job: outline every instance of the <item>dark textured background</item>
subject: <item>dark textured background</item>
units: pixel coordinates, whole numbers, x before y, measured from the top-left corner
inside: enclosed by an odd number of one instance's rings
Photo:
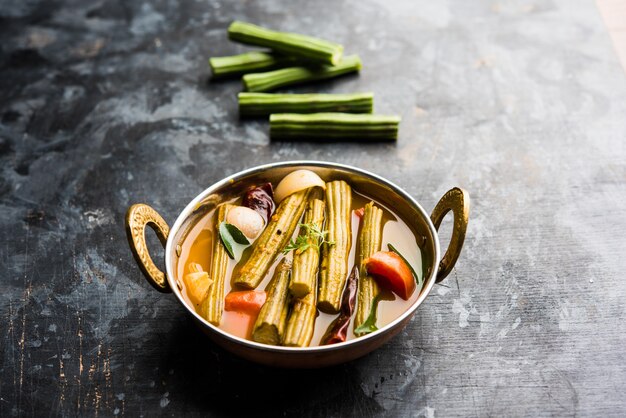
[[[626,81],[593,1],[397,1],[246,1],[0,0],[0,337],[0,416],[78,415],[127,416],[256,414],[310,416],[626,416],[626,311],[626,238]],[[454,273],[432,293],[403,334],[369,356],[342,366],[316,371],[283,371],[248,364],[218,349],[195,328],[173,296],[156,293],[142,277],[127,248],[122,221],[127,207],[136,201],[152,204],[170,223],[191,198],[221,177],[261,163],[291,159],[329,160],[363,167],[396,181],[430,210],[445,190],[458,185],[470,191],[473,205],[466,247]],[[269,143],[265,121],[239,121],[235,107],[239,81],[209,84],[206,58],[246,50],[226,40],[225,30],[233,18],[335,39],[364,58],[362,74],[294,90],[332,92],[375,91],[377,112],[402,115],[400,139],[395,145]]]

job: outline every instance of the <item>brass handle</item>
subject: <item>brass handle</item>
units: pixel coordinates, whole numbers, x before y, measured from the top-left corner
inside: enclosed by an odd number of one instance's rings
[[[436,229],[438,230],[444,218],[449,211],[453,211],[454,223],[451,240],[445,253],[440,262],[437,273],[436,282],[439,282],[446,278],[453,268],[460,254],[464,241],[469,219],[470,201],[469,194],[461,188],[455,187],[447,192],[438,202],[431,215],[431,219]]]
[[[169,227],[160,215],[150,206],[143,204],[134,204],[128,209],[126,217],[126,232],[130,247],[134,257],[149,283],[153,285],[157,290],[167,293],[171,291],[165,275],[155,264],[150,256],[145,237],[145,230],[146,226],[150,226],[155,232],[161,243],[165,247],[169,233]]]

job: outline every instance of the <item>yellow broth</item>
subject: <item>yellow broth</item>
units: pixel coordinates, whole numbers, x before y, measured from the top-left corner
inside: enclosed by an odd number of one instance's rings
[[[407,224],[388,207],[353,190],[352,209],[352,245],[349,256],[350,272],[354,264],[358,239],[360,218],[353,212],[373,200],[377,206],[383,209],[383,222],[382,251],[388,251],[387,243],[390,243],[406,258],[418,275],[422,276],[422,260],[421,253],[414,234]],[[191,229],[181,245],[176,271],[178,282],[183,288],[181,292],[187,304],[199,312],[199,305],[195,305],[190,301],[185,288],[184,275],[190,272],[189,267],[190,263],[199,263],[205,272],[210,270],[211,253],[214,239],[219,239],[215,233],[215,209],[202,217]],[[380,329],[397,318],[413,304],[419,295],[421,289],[417,288],[407,301],[388,291],[385,292],[378,306],[376,326]],[[235,336],[250,339],[254,318],[244,314],[224,310],[220,328]],[[311,346],[318,345],[332,322],[338,315],[327,314],[318,311]],[[252,247],[248,247],[240,261],[230,260],[225,285],[225,296],[232,290],[241,290],[232,288],[232,279],[237,272],[237,268],[242,265],[250,255]],[[275,268],[283,257],[281,253],[256,290],[264,290],[273,275]],[[353,315],[349,329],[347,340],[358,338],[353,334]],[[235,199],[227,203],[239,204],[242,199]],[[291,252],[286,257],[293,257]],[[294,237],[298,233],[297,228]]]

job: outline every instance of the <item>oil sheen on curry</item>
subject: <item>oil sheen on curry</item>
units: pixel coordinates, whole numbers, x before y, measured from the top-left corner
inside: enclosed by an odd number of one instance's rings
[[[242,195],[222,204],[202,217],[192,228],[183,243],[177,267],[178,282],[183,284],[182,293],[188,303],[207,321],[233,335],[265,344],[300,347],[334,344],[366,335],[390,323],[407,310],[418,297],[423,280],[421,254],[414,233],[392,210],[367,197],[367,191],[355,190],[344,180],[326,181],[310,170],[295,170],[276,183],[250,184]]]

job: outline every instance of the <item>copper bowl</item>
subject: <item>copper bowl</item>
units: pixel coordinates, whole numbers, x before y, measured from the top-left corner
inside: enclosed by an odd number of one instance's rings
[[[266,365],[296,368],[308,368],[328,366],[349,361],[364,355],[379,347],[403,329],[436,283],[444,279],[452,269],[460,253],[465,236],[469,213],[469,195],[461,188],[453,188],[442,197],[430,216],[413,198],[398,186],[379,176],[358,168],[334,163],[311,161],[290,161],[259,166],[232,175],[210,186],[191,201],[179,215],[171,229],[154,209],[144,204],[135,204],[129,208],[126,218],[126,230],[132,252],[140,268],[150,283],[160,292],[172,292],[202,330],[216,343],[232,353],[252,361]],[[234,336],[207,322],[190,306],[185,302],[181,293],[182,286],[174,273],[180,245],[193,225],[205,214],[223,201],[239,195],[251,184],[269,181],[275,182],[294,169],[310,169],[326,180],[347,180],[355,190],[361,191],[383,204],[394,209],[414,232],[421,250],[425,281],[418,298],[405,312],[389,324],[370,334],[338,344],[299,348],[266,345]],[[145,229],[147,225],[153,228],[165,248],[165,273],[158,269],[150,256],[145,242]],[[440,258],[440,246],[437,231],[444,217],[449,211],[453,211],[454,223],[451,241],[444,256]]]

